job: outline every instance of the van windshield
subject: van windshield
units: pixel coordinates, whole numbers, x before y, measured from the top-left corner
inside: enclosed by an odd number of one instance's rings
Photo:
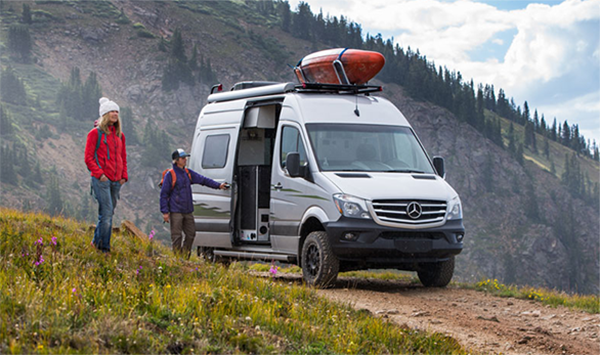
[[[321,171],[357,171],[380,172],[435,173],[433,168],[422,147],[411,129],[407,127],[378,125],[352,124],[306,124],[310,141]]]

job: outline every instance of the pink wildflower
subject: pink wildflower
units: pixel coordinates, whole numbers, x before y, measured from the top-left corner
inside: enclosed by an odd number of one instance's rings
[[[72,293],[76,293],[76,288],[73,288],[72,291]]]
[[[149,235],[149,240],[153,240],[153,239],[155,235],[155,230],[151,230],[150,234]]]
[[[43,240],[41,236],[35,243],[36,244],[44,245],[43,244]]]
[[[269,271],[272,275],[274,277],[276,276],[278,269],[278,268],[274,263],[274,261],[272,261],[271,267]]]
[[[51,243],[56,246],[57,244],[57,237],[55,236],[53,236],[51,240]]]
[[[42,255],[40,255],[40,257],[39,261],[35,262],[34,265],[37,266],[41,265],[41,264],[45,261]]]

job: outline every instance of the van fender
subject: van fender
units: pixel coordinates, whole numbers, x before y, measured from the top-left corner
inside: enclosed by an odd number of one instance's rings
[[[311,206],[310,208],[306,210],[303,216],[302,221],[300,227],[302,229],[302,226],[311,218],[316,218],[322,225],[330,220],[326,213],[321,207],[315,206]],[[302,231],[301,229],[300,232],[301,237],[302,235]]]
[[[325,231],[324,224],[331,220],[323,209],[317,206],[312,206],[306,210],[303,216],[302,221],[299,227],[300,229],[298,234],[300,238],[298,245],[298,260],[300,265],[302,248],[305,240],[308,235],[312,232],[317,231]]]

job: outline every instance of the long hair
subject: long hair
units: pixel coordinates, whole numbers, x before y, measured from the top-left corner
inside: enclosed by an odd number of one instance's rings
[[[110,120],[109,119],[109,112],[107,112],[101,117],[100,118],[98,123],[98,127],[107,134],[110,134],[110,130],[108,128]],[[122,135],[121,125],[120,114],[117,121],[118,122],[113,123],[116,131],[116,135],[120,138]]]

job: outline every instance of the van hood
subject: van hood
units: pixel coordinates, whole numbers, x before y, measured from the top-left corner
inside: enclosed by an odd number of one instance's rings
[[[457,195],[454,189],[443,179],[437,175],[427,174],[420,174],[380,172],[322,172],[324,176],[334,183],[343,193],[355,196],[367,200],[391,199],[448,200]]]

